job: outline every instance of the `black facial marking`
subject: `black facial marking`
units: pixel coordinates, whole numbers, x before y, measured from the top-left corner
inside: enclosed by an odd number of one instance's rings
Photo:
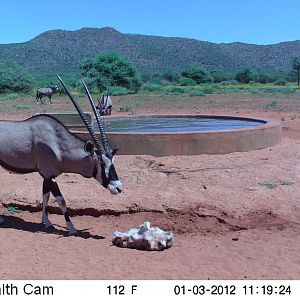
[[[118,176],[115,169],[114,165],[111,165],[109,171],[109,176],[110,180],[117,181],[115,180],[119,180]]]
[[[105,165],[103,164],[101,164],[101,170],[102,184],[105,188],[107,187],[109,183],[109,179],[106,177],[105,170]]]

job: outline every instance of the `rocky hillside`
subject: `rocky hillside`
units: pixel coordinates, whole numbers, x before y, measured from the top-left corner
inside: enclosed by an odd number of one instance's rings
[[[246,66],[260,72],[290,71],[291,67],[291,62],[293,58],[300,55],[300,41],[287,42],[271,45],[259,45],[239,43],[218,44],[191,39],[142,35],[136,34],[123,34],[112,28],[103,28],[99,29],[89,28],[84,28],[76,31],[54,30],[48,31],[27,42],[21,43],[0,45],[0,60],[7,59],[12,59],[29,70],[41,72],[53,72],[58,71],[63,72],[76,71],[81,60],[85,58],[92,57],[101,51],[116,51],[129,58],[140,71],[147,72],[154,72],[172,70],[182,70],[194,66],[202,66],[211,71],[231,72]]]

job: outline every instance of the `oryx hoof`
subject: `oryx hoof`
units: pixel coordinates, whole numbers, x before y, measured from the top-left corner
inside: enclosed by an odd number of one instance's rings
[[[77,231],[76,229],[72,231],[69,231],[68,235],[71,236],[76,236],[78,232]]]
[[[73,222],[67,221],[66,223],[68,231],[69,231],[69,235],[75,235],[77,234],[77,230],[76,229],[72,223]]]
[[[43,224],[46,230],[55,230],[55,228],[51,222],[47,223],[49,222],[47,222],[43,223]]]
[[[53,225],[51,225],[47,227],[45,226],[46,229],[50,231],[51,229],[51,231],[56,229],[55,228]]]

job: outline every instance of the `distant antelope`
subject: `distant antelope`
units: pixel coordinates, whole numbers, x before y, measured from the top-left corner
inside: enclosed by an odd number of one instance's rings
[[[97,108],[99,112],[100,116],[104,116],[111,115],[112,105],[112,101],[110,96],[109,95],[109,90],[107,94],[108,95],[102,95],[102,97],[100,101],[98,98],[98,104]]]
[[[40,115],[32,117],[24,121],[0,121],[0,165],[8,171],[23,174],[34,172],[38,172],[43,178],[43,206],[42,221],[46,228],[54,228],[48,217],[48,202],[51,192],[55,198],[64,215],[69,233],[74,235],[77,231],[71,221],[66,207],[66,203],[61,193],[55,178],[65,172],[72,173],[76,173],[88,178],[95,178],[100,184],[109,189],[112,194],[119,194],[122,190],[122,185],[117,175],[114,165],[114,155],[118,149],[111,150],[102,122],[96,110],[94,103],[84,82],[82,81],[95,115],[100,132],[103,145],[100,142],[93,129],[87,120],[76,100],[70,92],[60,77],[58,76],[65,90],[69,96],[90,134],[93,141],[88,140],[84,142],[71,133],[64,125],[54,118],[48,115]],[[0,217],[0,224],[4,219]]]
[[[43,104],[42,97],[44,96],[48,96],[49,100],[49,104],[52,104],[51,98],[53,94],[57,92],[58,90],[58,86],[56,85],[45,88],[40,88],[37,90],[36,97],[37,105],[39,100],[40,100],[41,104]]]

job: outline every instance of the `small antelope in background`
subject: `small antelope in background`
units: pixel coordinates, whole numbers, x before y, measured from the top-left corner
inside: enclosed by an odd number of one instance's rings
[[[38,172],[43,178],[43,184],[42,191],[43,199],[42,222],[46,228],[54,228],[48,217],[48,202],[51,192],[55,198],[64,215],[67,227],[70,234],[74,234],[77,232],[71,221],[66,207],[66,203],[61,193],[55,178],[64,173],[76,173],[88,178],[95,178],[101,185],[110,190],[111,194],[117,194],[122,192],[122,186],[114,166],[114,156],[117,150],[109,147],[108,141],[103,124],[97,112],[95,105],[87,88],[84,82],[82,82],[95,115],[103,144],[101,144],[93,129],[83,113],[78,103],[59,76],[57,75],[67,93],[84,123],[91,136],[92,140],[82,141],[68,130],[63,124],[54,118],[48,115],[38,115],[30,118],[24,121],[0,121],[0,165],[10,172],[25,174],[33,172]],[[5,221],[1,216],[0,223]]]
[[[37,105],[39,100],[40,100],[41,104],[43,104],[42,97],[44,96],[48,96],[49,100],[49,104],[52,104],[51,97],[52,99],[52,95],[58,91],[58,86],[56,85],[51,86],[46,88],[40,88],[37,90],[36,97]]]
[[[109,94],[109,90],[108,89],[107,95],[102,95],[101,100],[98,99],[98,104],[97,108],[99,112],[100,116],[104,116],[111,115],[112,106],[112,102],[111,98]]]

